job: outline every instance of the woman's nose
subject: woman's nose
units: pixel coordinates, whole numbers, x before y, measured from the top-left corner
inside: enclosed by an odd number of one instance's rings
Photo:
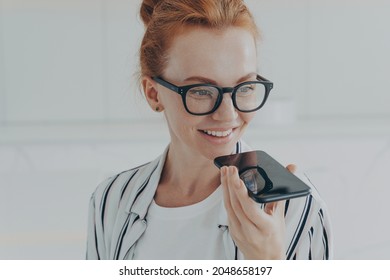
[[[212,115],[213,119],[220,121],[231,121],[237,118],[238,113],[237,113],[236,109],[233,104],[233,100],[232,99],[231,94],[228,93],[223,95],[223,99],[220,105],[217,109]]]

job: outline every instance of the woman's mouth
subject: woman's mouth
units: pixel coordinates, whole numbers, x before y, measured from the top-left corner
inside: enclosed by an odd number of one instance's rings
[[[226,137],[230,135],[232,133],[233,129],[229,129],[224,131],[217,130],[219,131],[209,130],[200,130],[204,133],[211,136],[218,137]]]

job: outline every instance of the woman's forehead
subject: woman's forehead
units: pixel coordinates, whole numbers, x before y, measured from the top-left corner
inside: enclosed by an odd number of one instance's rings
[[[196,27],[190,28],[180,33],[173,39],[168,55],[167,66],[163,74],[169,77],[175,77],[175,80],[183,80],[190,76],[211,76],[218,80],[224,78],[241,76],[251,72],[255,72],[257,67],[256,46],[255,39],[251,33],[244,28],[230,27],[222,30],[218,30],[207,28]]]

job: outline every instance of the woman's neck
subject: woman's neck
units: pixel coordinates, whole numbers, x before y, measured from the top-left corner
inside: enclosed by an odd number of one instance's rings
[[[187,153],[185,154],[177,150],[173,147],[170,147],[168,152],[155,197],[155,200],[158,205],[168,207],[176,207],[190,205],[202,201],[215,191],[220,184],[220,178],[218,169],[215,166],[212,161],[196,153],[191,154]]]

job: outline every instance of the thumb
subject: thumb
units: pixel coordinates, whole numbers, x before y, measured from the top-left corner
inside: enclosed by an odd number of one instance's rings
[[[275,213],[282,213],[284,216],[285,202],[283,199],[282,201],[278,201],[272,202],[265,204],[264,210],[267,214],[272,215]]]
[[[295,173],[297,169],[297,166],[294,164],[289,164],[289,166],[288,164],[286,168],[292,173]]]

